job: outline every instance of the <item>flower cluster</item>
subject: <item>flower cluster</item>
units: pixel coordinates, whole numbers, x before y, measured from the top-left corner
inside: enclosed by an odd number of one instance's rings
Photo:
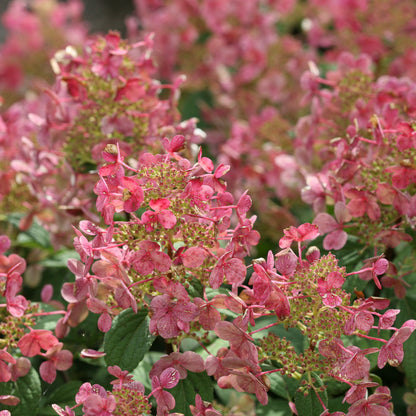
[[[23,295],[18,294],[22,288],[23,280],[22,275],[26,268],[26,261],[16,254],[2,255],[0,257],[0,298],[6,303],[0,303],[0,333],[1,337],[0,344],[0,374],[0,382],[15,381],[19,378],[27,375],[31,368],[31,363],[27,357],[39,356],[47,359],[40,364],[39,372],[42,379],[48,383],[53,383],[56,377],[56,370],[65,371],[71,367],[73,357],[71,352],[63,348],[63,343],[58,340],[51,330],[33,329],[37,323],[38,317],[49,314],[40,310],[39,305],[30,303]],[[3,253],[10,248],[10,240],[5,236],[1,236],[1,252]],[[7,398],[4,404],[9,404],[11,399]],[[64,313],[64,311],[55,311],[55,313]]]
[[[33,407],[64,416],[170,415],[201,416],[237,415],[263,405],[265,412],[311,416],[393,415],[405,409],[398,399],[405,385],[411,392],[416,386],[414,358],[416,320],[414,307],[416,200],[416,86],[414,78],[414,4],[404,0],[387,14],[389,0],[285,1],[137,0],[137,16],[127,19],[129,41],[113,30],[104,35],[86,35],[79,0],[56,4],[53,0],[32,0],[28,6],[14,0],[4,17],[10,35],[1,49],[0,80],[5,106],[0,118],[0,416],[25,415]],[[54,80],[43,73],[40,91],[25,65],[45,60],[50,55]],[[399,389],[385,378],[387,366],[393,374],[405,373]],[[413,392],[403,396],[410,413],[414,405]],[[27,62],[23,51],[31,47],[34,58]],[[49,43],[51,32],[56,32],[56,42]],[[207,134],[198,129],[198,116]]]
[[[126,164],[118,146],[108,144],[102,153],[108,164],[99,169],[100,179],[94,189],[97,196],[97,207],[105,220],[106,229],[85,221],[81,222],[74,244],[82,260],[70,260],[68,265],[76,276],[76,282],[63,284],[62,295],[69,303],[68,312],[60,321],[60,328],[77,325],[86,317],[85,310],[100,314],[98,326],[104,333],[111,330],[113,317],[126,308],[150,310],[149,332],[173,343],[177,352],[184,338],[192,338],[209,349],[209,334],[213,333],[230,344],[203,360],[198,354],[174,352],[156,362],[150,374],[154,390],[164,388],[160,380],[154,381],[154,375],[160,376],[173,367],[181,379],[187,378],[187,370],[206,373],[216,379],[219,387],[255,394],[260,403],[267,404],[270,382],[267,375],[277,373],[303,381],[299,391],[313,390],[318,396],[323,387],[311,374],[318,374],[321,380],[335,379],[351,386],[345,400],[354,407],[366,398],[367,388],[378,385],[370,376],[370,363],[365,355],[378,353],[378,367],[383,368],[387,362],[396,367],[403,359],[403,344],[416,327],[416,321],[408,320],[399,329],[393,326],[398,310],[376,311],[388,307],[388,301],[375,298],[351,300],[350,294],[341,289],[349,275],[370,272],[380,288],[378,277],[387,271],[388,261],[380,258],[358,272],[347,273],[332,254],[321,256],[317,248],[310,250],[303,257],[304,243],[319,236],[318,226],[307,223],[284,230],[284,235],[279,244],[282,251],[274,255],[269,251],[267,261],[260,259],[252,264],[253,273],[246,284],[246,267],[242,259],[248,254],[251,246],[257,244],[259,235],[252,229],[253,220],[245,217],[252,203],[245,193],[236,204],[221,177],[228,169],[225,165],[215,168],[211,160],[200,155],[194,166],[177,152],[183,147],[184,137],[176,136],[171,140],[165,140],[166,155],[143,154],[133,168]],[[289,341],[272,333],[264,334],[263,330],[279,325],[299,330],[309,347],[300,353]],[[160,414],[175,407],[175,400],[166,392],[154,393]],[[362,348],[355,344],[344,344],[342,337],[352,336],[381,342],[382,347]],[[395,331],[389,340],[371,335],[374,330]],[[264,328],[259,323],[269,316],[276,318]],[[232,321],[225,319],[224,310],[232,311],[235,317]],[[215,293],[225,282],[229,288],[227,293]],[[193,287],[198,283],[202,289],[202,296],[196,296]],[[208,288],[214,291],[214,296],[208,297]],[[389,399],[382,403],[390,410]],[[297,253],[290,248],[295,241]],[[123,212],[127,219],[120,219]]]
[[[183,146],[185,138],[178,135],[164,142],[168,153],[164,155],[142,154],[134,168],[126,164],[118,146],[110,144],[105,147],[103,154],[108,163],[99,170],[101,178],[93,189],[97,196],[97,208],[101,213],[108,228],[100,227],[88,221],[81,221],[74,244],[81,260],[70,260],[68,266],[76,277],[75,283],[65,283],[62,292],[64,299],[72,305],[61,322],[78,323],[73,312],[85,308],[102,315],[98,322],[100,330],[107,332],[111,327],[111,317],[130,307],[137,312],[138,304],[153,311],[150,326],[152,333],[160,335],[165,339],[176,338],[181,332],[189,333],[191,323],[197,320],[200,314],[209,313],[209,307],[203,299],[194,302],[186,291],[195,280],[204,287],[209,286],[216,290],[225,282],[230,284],[234,293],[245,280],[246,268],[242,259],[259,240],[259,235],[253,228],[254,219],[246,216],[251,204],[250,196],[243,195],[235,205],[232,195],[226,191],[226,184],[221,178],[228,170],[227,166],[219,165],[215,170],[211,160],[200,156],[198,162],[193,165],[177,153]],[[236,224],[231,227],[234,212]],[[122,220],[122,213],[128,219]]]
[[[412,46],[414,39],[414,7],[410,1],[397,2],[392,13],[390,0],[380,2],[366,1],[312,1],[305,4],[296,1],[272,2],[265,1],[237,2],[221,6],[209,0],[200,0],[193,2],[165,2],[137,1],[137,13],[145,29],[156,32],[155,48],[161,74],[185,73],[192,81],[186,85],[192,97],[199,90],[201,98],[200,111],[209,127],[208,142],[212,144],[212,150],[221,162],[231,166],[230,189],[237,193],[249,189],[255,201],[266,201],[254,206],[271,220],[277,210],[289,225],[291,216],[286,207],[298,203],[299,190],[317,180],[313,176],[317,173],[315,163],[339,156],[330,140],[356,134],[366,137],[362,132],[346,132],[356,118],[360,129],[372,128],[365,125],[375,124],[374,114],[383,119],[380,108],[395,105],[395,91],[409,88],[410,80],[376,78],[386,74],[398,77],[410,74],[415,55]],[[408,123],[413,111],[403,103],[401,121]],[[355,63],[352,58],[345,59],[345,52],[366,55]],[[345,152],[357,154],[351,139],[344,144]],[[380,120],[384,128],[402,131],[397,122],[393,126]],[[395,193],[390,190],[382,203],[390,205]],[[309,116],[304,118],[305,107],[313,96]],[[300,96],[299,81],[308,90],[305,97]],[[279,208],[271,201],[274,196],[285,208]],[[392,239],[387,225],[384,239]],[[372,158],[381,157],[386,153],[373,152]],[[320,71],[328,76],[324,79],[315,76]],[[391,167],[401,161],[392,156]],[[338,91],[331,95],[328,86]],[[370,241],[377,232],[369,232]],[[203,101],[207,90],[210,98]],[[322,129],[329,137],[322,138]],[[375,104],[374,93],[380,97]],[[394,224],[392,213],[388,222]],[[331,70],[336,67],[336,76]]]
[[[72,47],[56,53],[52,62],[56,75],[55,84],[37,97],[27,99],[15,104],[2,115],[0,126],[1,177],[4,182],[0,189],[0,204],[6,210],[25,212],[20,225],[21,230],[27,230],[35,217],[49,230],[55,246],[68,245],[68,231],[76,219],[86,218],[96,222],[98,218],[93,208],[91,198],[92,177],[88,172],[96,167],[102,149],[108,144],[117,141],[124,155],[135,155],[144,150],[156,152],[162,148],[161,141],[166,134],[182,133],[186,136],[189,153],[191,143],[199,141],[202,133],[195,127],[196,119],[181,121],[177,108],[177,102],[181,78],[171,85],[163,85],[152,77],[154,66],[151,58],[152,36],[148,36],[145,41],[132,45],[121,39],[118,33],[112,32],[104,37],[96,37],[88,41],[82,54]],[[162,91],[168,91],[167,98],[161,98]],[[80,140],[84,145],[80,147]]]
[[[6,105],[10,105],[23,97],[30,90],[35,90],[46,87],[54,78],[53,72],[49,65],[49,61],[56,51],[69,44],[79,47],[87,37],[87,26],[81,19],[84,5],[78,0],[71,0],[66,3],[58,2],[54,0],[33,0],[29,2],[16,1],[10,2],[9,6],[2,16],[2,23],[7,31],[7,38],[0,48],[2,59],[0,66],[0,93],[5,99]]]
[[[307,185],[302,194],[304,200],[313,205],[318,215],[315,220],[323,233],[328,233],[323,243],[326,249],[341,249],[346,241],[345,227],[350,235],[357,235],[369,246],[395,247],[402,241],[410,241],[412,237],[405,232],[406,227],[414,227],[415,208],[414,185],[416,177],[414,131],[409,119],[415,111],[412,97],[415,90],[415,84],[409,80],[383,76],[374,82],[369,59],[363,56],[354,61],[353,56],[344,54],[340,57],[339,70],[327,74],[328,81],[321,80],[332,88],[316,91],[312,114],[299,121],[299,142],[307,148],[314,147],[314,153],[320,154],[322,163],[318,172],[307,177]],[[328,123],[320,123],[324,129],[307,132],[306,127],[318,119],[332,121]],[[322,213],[329,198],[334,207],[335,219],[328,214]],[[319,78],[310,74],[310,81],[320,82]],[[310,165],[315,161],[303,159]]]

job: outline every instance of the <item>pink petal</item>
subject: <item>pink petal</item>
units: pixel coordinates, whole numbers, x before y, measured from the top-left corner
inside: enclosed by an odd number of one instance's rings
[[[336,218],[339,223],[345,223],[350,221],[352,217],[348,210],[347,206],[346,206],[343,202],[339,201],[335,203],[334,211],[335,215]]]
[[[342,248],[343,248],[346,243],[348,238],[348,234],[345,231],[341,230],[336,230],[326,235],[323,242],[323,246],[325,250],[338,250]]]
[[[319,227],[319,230],[321,234],[325,234],[339,228],[339,224],[338,223],[332,216],[326,213],[321,213],[317,215],[313,221],[313,223]]]
[[[180,377],[179,379],[179,374],[177,370],[171,367],[168,368],[164,370],[163,370],[159,378],[161,387],[164,388],[170,389],[174,387],[178,384]]]
[[[169,210],[162,210],[157,214],[158,222],[166,229],[172,229],[176,224],[177,223],[177,219],[173,212]]]
[[[208,255],[206,251],[202,248],[200,247],[191,247],[185,251],[182,255],[182,260],[185,267],[196,268],[200,267],[204,262]]]
[[[50,384],[55,380],[56,376],[56,371],[55,367],[51,361],[45,361],[40,365],[39,370],[40,375],[42,379],[46,382]]]
[[[107,313],[103,313],[98,320],[97,325],[100,331],[104,332],[104,333],[108,332],[111,328],[112,324],[112,320],[111,316]]]

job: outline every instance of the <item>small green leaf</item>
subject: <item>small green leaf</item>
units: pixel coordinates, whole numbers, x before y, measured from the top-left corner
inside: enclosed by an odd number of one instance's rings
[[[13,416],[37,416],[39,412],[39,403],[41,396],[41,383],[37,372],[32,368],[26,376],[19,378],[16,382],[0,383],[0,395],[14,395],[20,399],[20,403],[16,406],[0,406],[0,410],[9,410]]]
[[[203,297],[204,289],[202,284],[201,281],[195,278],[193,278],[188,280],[189,285],[186,289],[191,298],[198,297]]]
[[[323,403],[327,406],[328,402],[327,391],[316,393],[314,389],[309,389],[302,391],[297,391],[294,399],[297,411],[299,416],[319,416],[324,410],[322,405],[317,395],[318,394]],[[301,381],[305,380],[309,385],[312,379],[314,386],[318,388],[323,386],[323,382],[316,374],[312,373],[307,373],[302,377]]]
[[[144,357],[145,353],[149,350],[154,340],[154,336],[149,333],[149,324],[148,311],[145,309],[139,310],[136,315],[131,308],[122,312],[115,318],[112,328],[106,334],[104,338],[104,350],[106,354],[105,359],[107,365],[117,365],[123,370],[131,371],[136,368],[139,363]]]
[[[205,373],[193,373],[188,371],[188,375],[187,378],[179,381],[178,385],[169,391],[175,398],[176,405],[174,411],[185,414],[183,416],[192,416],[189,405],[195,405],[195,398],[196,394],[200,395],[202,399],[209,402],[213,402],[213,386],[211,378]]]

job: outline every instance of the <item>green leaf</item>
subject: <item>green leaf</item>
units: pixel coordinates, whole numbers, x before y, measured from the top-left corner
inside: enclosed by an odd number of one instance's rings
[[[186,290],[191,298],[198,297],[203,298],[204,288],[200,280],[196,279],[197,278],[193,278],[188,280],[189,285]]]
[[[285,328],[284,324],[280,324],[267,329],[262,331],[256,332],[253,336],[254,339],[260,339],[267,335],[267,333],[273,333],[277,335],[281,338],[285,338],[290,341],[293,346],[298,354],[304,351],[304,337],[301,332],[298,328]],[[276,322],[276,316],[268,316],[260,318],[256,321],[256,325],[254,329],[258,330],[259,329],[268,325]]]
[[[341,411],[347,413],[350,406],[347,402],[343,402],[344,398],[344,396],[339,396],[341,397],[330,398],[328,404],[328,409],[332,412]]]
[[[416,389],[416,353],[415,355],[416,347],[416,332],[413,332],[409,339],[406,340],[403,345],[404,352],[404,356],[402,364],[402,368],[404,369],[406,376],[407,385],[411,390]],[[396,326],[403,325],[401,324],[410,319],[414,319],[416,315],[416,308],[414,300],[410,299],[407,296],[399,302],[399,307],[401,311],[396,322]]]
[[[309,390],[297,391],[294,399],[297,411],[298,411],[298,416],[319,416],[324,410],[322,405],[320,401],[317,396],[317,393],[312,389],[307,389]],[[316,374],[312,373],[307,373],[303,376],[301,381],[304,380],[310,385],[312,379],[314,387],[319,387],[323,386],[323,382]],[[326,407],[328,403],[328,399],[326,391],[322,392],[319,392],[320,397],[323,403],[324,403]]]
[[[17,245],[25,246],[33,248],[37,247],[50,248],[51,244],[49,233],[34,219],[32,224],[30,228],[24,232],[20,232],[17,238]],[[7,221],[13,225],[18,229],[20,221],[23,216],[23,214],[14,213],[7,216]]]
[[[0,406],[0,410],[9,410],[13,416],[37,416],[39,412],[39,403],[41,396],[41,383],[37,372],[32,367],[26,376],[19,378],[16,382],[0,383],[0,395],[14,395],[20,399],[20,403],[16,406]]]
[[[208,348],[210,353],[207,352],[204,348],[200,347],[199,347],[194,351],[197,353],[205,360],[210,354],[215,355],[216,355],[219,349],[224,347],[228,347],[229,345],[229,341],[224,340],[218,337],[211,342],[207,348]]]
[[[154,340],[154,336],[149,333],[149,324],[148,311],[145,309],[139,310],[136,315],[131,308],[122,312],[115,318],[112,328],[106,334],[104,338],[104,350],[106,354],[105,359],[107,365],[117,365],[123,370],[131,371],[136,368],[139,363],[144,357],[145,353],[149,350]]]
[[[291,416],[292,412],[289,407],[287,400],[277,399],[269,399],[268,404],[264,406],[258,405],[256,409],[256,416]]]
[[[71,329],[69,333],[62,341],[66,344],[72,344],[74,349],[80,349],[84,348],[99,349],[102,345],[104,336],[102,332],[98,330],[97,323],[99,315],[93,313],[89,313],[86,319],[77,326]]]
[[[52,409],[51,404],[57,404],[63,408],[67,406],[71,407],[75,405],[75,395],[77,394],[82,383],[81,381],[69,381],[55,390],[48,396],[44,398],[41,402],[41,407],[39,416],[49,416],[56,415],[56,412]],[[81,408],[74,409],[76,413],[81,414]]]
[[[37,321],[35,327],[34,325],[34,329],[40,329],[49,330],[53,332],[55,330],[57,321],[59,320],[62,315],[54,314],[50,315],[44,315],[37,317]],[[56,308],[47,304],[40,302],[38,302],[40,309],[44,312],[51,312],[56,311]]]
[[[326,380],[325,384],[327,388],[327,391],[328,395],[333,396],[337,396],[342,395],[347,391],[349,387],[348,384],[337,381],[335,379],[331,378],[327,380]]]
[[[290,397],[288,393],[286,384],[285,379],[282,375],[277,372],[269,374],[268,373],[268,377],[270,381],[270,390],[277,395],[285,399],[289,399]]]
[[[404,344],[404,357],[402,365],[406,375],[407,384],[410,389],[416,389],[416,353],[415,355],[416,349],[416,333],[413,333],[410,337]]]
[[[204,401],[213,402],[213,384],[211,378],[205,373],[193,373],[188,371],[188,375],[187,378],[179,381],[178,385],[169,391],[175,398],[176,405],[174,411],[185,414],[183,416],[192,416],[189,405],[195,405],[195,395],[199,394]]]
[[[73,258],[77,259],[79,258],[79,254],[74,250],[65,249],[55,253],[51,256],[49,256],[45,259],[40,262],[43,266],[47,267],[58,268],[67,268],[67,264],[68,260]]]
[[[164,354],[160,352],[154,351],[149,351],[145,356],[138,366],[132,371],[132,373],[134,380],[141,382],[144,386],[146,390],[146,394],[150,393],[152,389],[151,385],[151,381],[149,377],[149,374],[153,366]]]

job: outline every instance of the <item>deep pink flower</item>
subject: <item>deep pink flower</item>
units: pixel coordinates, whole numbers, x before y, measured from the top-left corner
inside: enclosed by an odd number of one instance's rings
[[[89,296],[86,303],[89,310],[94,313],[100,314],[97,324],[99,330],[103,332],[107,332],[111,329],[112,323],[111,313],[111,309],[104,301],[100,300],[93,296]]]
[[[8,236],[4,235],[0,235],[0,254],[2,254],[6,252],[10,247],[11,246],[11,242]]]
[[[369,387],[373,387],[378,386],[378,383],[373,382],[369,382],[363,381],[365,382],[360,382],[359,384],[353,385],[351,387],[347,392],[344,397],[343,402],[348,402],[346,403],[352,404],[360,400],[365,398],[367,394],[367,388]]]
[[[17,295],[21,288],[23,280],[19,273],[13,272],[7,278],[5,295],[7,304],[7,310],[12,316],[19,317],[23,316],[25,311],[28,306],[28,302],[25,297],[21,295]]]
[[[178,152],[184,148],[185,144],[185,137],[181,135],[176,135],[170,140],[166,137],[162,139],[162,142],[165,149],[168,153],[169,155],[174,156],[176,152]],[[200,149],[200,153],[201,155],[201,151]]]
[[[171,260],[169,256],[164,252],[160,251],[160,247],[158,243],[151,241],[146,240],[139,243],[139,248],[133,255],[131,260],[134,269],[139,273],[143,275],[147,275],[151,273],[156,270],[162,273],[168,272],[171,266]]]
[[[375,198],[368,192],[355,189],[345,190],[345,196],[351,199],[347,206],[350,214],[354,217],[361,217],[366,213],[371,220],[376,221],[380,218],[381,212],[380,208]]]
[[[32,330],[26,334],[19,340],[17,344],[21,351],[23,355],[28,357],[32,357],[40,353],[41,349],[48,350],[54,346],[59,343],[58,339],[53,335],[51,331],[47,330]]]
[[[123,193],[123,207],[124,211],[130,213],[138,210],[143,202],[144,198],[144,194],[142,189],[137,179],[130,177],[122,177],[122,185],[124,186]]]
[[[205,370],[204,365],[204,361],[200,355],[192,351],[187,351],[183,353],[178,352],[174,352],[166,356],[161,357],[153,366],[149,374],[151,378],[155,376],[159,377],[164,370],[168,368],[172,368],[177,370],[180,379],[185,379],[187,376],[187,371],[196,372],[201,372]]]
[[[71,407],[65,406],[65,409],[61,408],[60,406],[56,404],[52,404],[52,407],[55,412],[60,416],[75,416],[75,412],[70,408]]]
[[[317,226],[309,223],[305,223],[297,227],[292,226],[289,228],[283,230],[285,236],[281,238],[279,242],[279,247],[283,249],[290,247],[293,241],[300,243],[308,240],[312,240],[316,238],[319,234],[319,230]]]
[[[319,294],[322,298],[323,303],[327,306],[333,308],[337,306],[341,305],[342,301],[341,297],[336,294],[336,290],[341,288],[345,280],[341,273],[337,271],[333,271],[328,274],[325,279],[318,279],[318,286],[317,290]],[[335,289],[335,293],[333,293],[333,289]]]
[[[403,348],[403,344],[410,336],[416,327],[416,320],[408,320],[403,324],[401,328],[397,330],[392,336],[388,342],[381,347],[377,362],[379,368],[383,368],[387,362],[392,366],[397,367],[403,360],[404,355]]]
[[[379,275],[383,275],[387,270],[389,266],[389,262],[386,258],[378,257],[374,263],[372,263],[371,267],[366,267],[361,270],[365,273],[360,273],[360,278],[364,280],[368,280],[372,279],[378,288],[381,289],[382,287],[379,279],[378,278]],[[374,259],[370,259],[365,261],[367,264]]]
[[[345,204],[339,201],[335,205],[334,211],[336,220],[330,215],[326,213],[319,213],[315,218],[313,222],[315,224],[319,227],[320,234],[327,234],[324,239],[323,244],[325,250],[340,250],[345,244],[348,237],[347,233],[343,229],[343,224],[349,222],[351,217]]]
[[[144,212],[141,218],[142,223],[145,225],[146,231],[151,232],[154,228],[154,224],[156,223],[160,224],[163,228],[167,229],[171,229],[177,224],[177,219],[173,212],[168,209],[170,205],[170,200],[163,198],[156,200],[150,200],[149,205],[154,211],[149,210]]]
[[[378,330],[379,332],[380,330],[381,329],[389,329],[394,323],[396,319],[396,316],[400,313],[400,309],[388,309],[383,315],[379,317]]]
[[[235,370],[231,370],[231,375],[223,376],[218,379],[218,386],[222,388],[234,388],[236,391],[241,392],[254,393],[261,404],[266,405],[268,402],[268,396],[267,392],[270,387],[270,382],[266,376],[257,376],[251,372],[248,367],[242,367]]]
[[[20,403],[20,399],[18,397],[11,395],[0,395],[0,403],[1,403],[7,406],[15,406],[19,404]],[[4,415],[2,414],[1,416],[10,416],[10,413],[5,413]],[[9,412],[7,411],[1,411],[4,412]]]
[[[16,364],[16,359],[11,355],[7,352],[7,348],[5,348],[0,350],[0,382],[8,382],[11,378],[12,377],[12,373],[10,368],[6,363]]]
[[[58,343],[49,349],[45,354],[45,358],[48,358],[48,361],[45,361],[40,365],[39,372],[43,380],[51,384],[55,380],[56,376],[56,370],[62,371],[66,371],[72,366],[73,358],[72,353],[68,350],[62,350],[63,343]]]
[[[179,380],[179,375],[178,371],[170,367],[164,370],[163,370],[159,377],[154,375],[151,380],[152,386],[152,393],[156,400],[157,405],[158,409],[158,414],[166,414],[166,412],[174,408],[176,403],[174,398],[172,394],[162,389],[170,389],[174,387],[178,384]]]
[[[132,381],[133,377],[133,376],[129,374],[129,372],[125,370],[123,372],[119,366],[115,365],[113,366],[109,366],[107,370],[112,375],[118,379],[116,380],[111,381],[111,384],[117,386],[121,386],[128,383]]]
[[[341,377],[343,377],[349,380],[356,380],[363,379],[369,377],[370,366],[370,362],[364,355],[377,352],[379,348],[369,348],[362,350],[359,347],[351,346],[346,348],[350,355],[342,364],[340,368]]]
[[[219,288],[223,282],[225,276],[228,283],[232,285],[233,291],[234,293],[240,285],[244,282],[246,275],[246,267],[244,263],[241,259],[235,258],[230,258],[230,254],[227,253],[221,257],[216,266],[212,269],[209,280],[210,286],[215,289]]]
[[[167,339],[175,337],[179,335],[180,331],[189,332],[190,328],[189,323],[198,316],[198,307],[189,300],[181,299],[176,301],[170,296],[166,294],[162,294],[152,299],[150,307],[153,314],[150,323],[150,331],[155,334],[158,334],[164,338]]]
[[[198,306],[199,310],[199,316],[198,320],[204,330],[214,330],[216,324],[221,321],[221,315],[215,306],[216,301],[205,301],[200,298],[194,298],[194,303]]]
[[[29,372],[31,367],[31,363],[29,359],[25,357],[18,357],[15,363],[10,365],[11,371],[11,379],[12,381],[16,381],[19,377],[24,377]]]
[[[222,339],[229,341],[231,350],[242,359],[256,364],[258,360],[258,354],[252,338],[247,332],[247,325],[242,324],[240,319],[236,318],[234,322],[222,321],[217,323],[214,330],[217,335]]]
[[[182,262],[185,267],[193,268],[197,268],[201,266],[204,262],[208,256],[208,253],[204,248],[196,246],[197,247],[191,247],[185,250],[181,255]]]
[[[348,412],[348,416],[391,416],[392,412],[392,407],[390,403],[391,397],[389,390],[386,388],[383,389],[377,388],[374,394],[370,395],[368,398],[364,398],[352,404]]]
[[[282,275],[287,276],[291,276],[295,270],[298,264],[299,260],[297,256],[288,248],[286,248],[275,255],[276,258],[275,263],[277,269]]]
[[[353,313],[346,322],[344,326],[344,330],[345,334],[350,335],[354,333],[357,329],[368,333],[371,329],[374,323],[374,318],[373,314],[369,311],[365,310],[357,310],[354,314]]]
[[[201,396],[198,394],[196,394],[195,399],[195,406],[191,405],[190,404],[190,409],[193,416],[221,416],[221,413],[214,409],[211,403],[202,400]]]

